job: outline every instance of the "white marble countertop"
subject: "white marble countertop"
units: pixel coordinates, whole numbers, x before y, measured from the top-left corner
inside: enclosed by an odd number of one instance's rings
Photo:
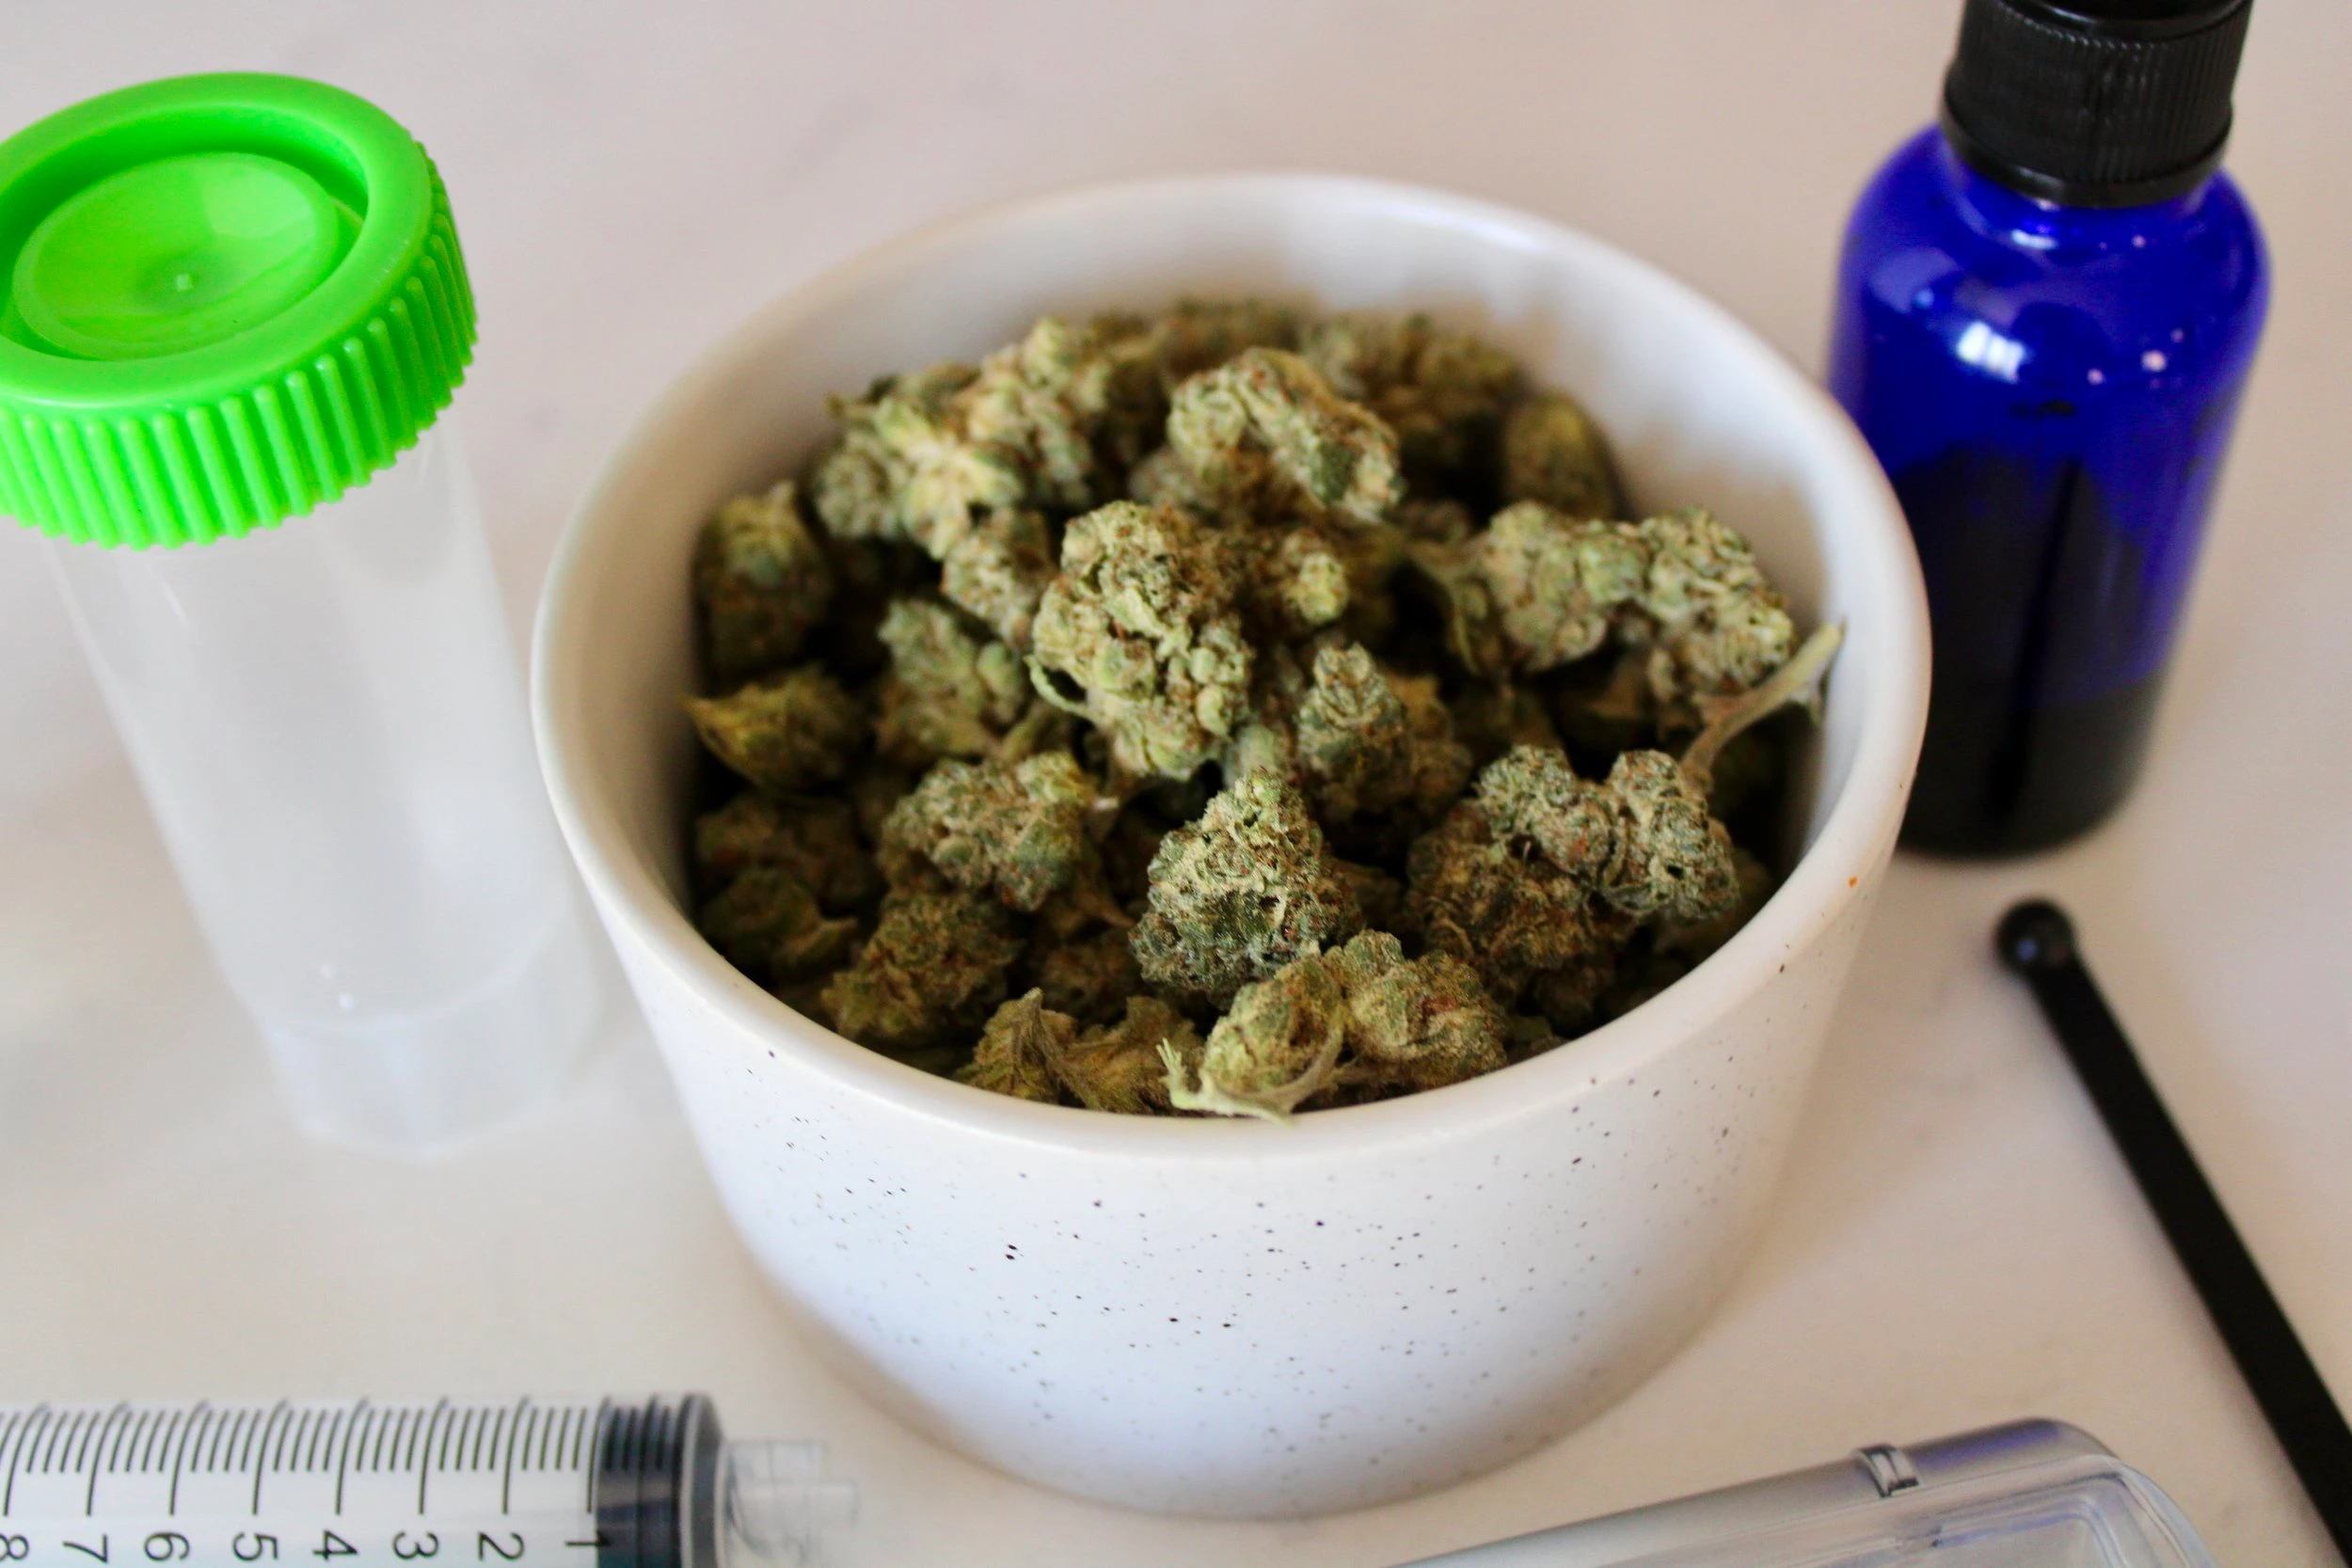
[[[1502,1473],[1425,1499],[1329,1520],[1224,1524],[1131,1515],[1032,1490],[926,1444],[851,1395],[790,1336],[720,1215],[642,1023],[623,1006],[578,1087],[525,1124],[436,1165],[400,1165],[305,1144],[281,1118],[257,1040],[211,970],[29,536],[0,535],[0,1399],[705,1387],[742,1434],[822,1435],[866,1501],[839,1565],[1273,1564],[1360,1568],[2026,1413],[2075,1420],[2164,1483],[2226,1563],[2327,1564],[2327,1543],[2063,1061],[1988,953],[1987,927],[2012,895],[2047,889],[2074,907],[2102,979],[2318,1361],[2352,1393],[2352,8],[2339,0],[2262,0],[2241,84],[2233,163],[2275,244],[2276,302],[2148,780],[2119,821],[2061,855],[1994,869],[1900,862],[1876,917],[1769,1234],[1729,1300],[1677,1360],[1583,1432]],[[1014,194],[1125,174],[1239,166],[1335,167],[1453,186],[1581,225],[1693,280],[1807,365],[1818,364],[1838,225],[1867,171],[1933,106],[1958,9],[1952,0],[1435,0],[780,4],[645,7],[532,0],[142,6],[131,0],[12,0],[0,23],[0,129],[135,79],[230,66],[315,73],[381,102],[432,148],[453,193],[485,321],[478,368],[461,404],[518,631],[567,511],[627,421],[703,343],[784,286],[911,224]]]

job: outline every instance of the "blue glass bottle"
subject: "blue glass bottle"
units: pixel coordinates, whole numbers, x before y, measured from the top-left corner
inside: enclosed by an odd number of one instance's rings
[[[1930,596],[1935,666],[1929,728],[1904,842],[1946,853],[2005,853],[2048,847],[2094,826],[2122,800],[2142,767],[2153,710],[2268,296],[2261,230],[2238,188],[2208,160],[2161,199],[2095,205],[2103,189],[2077,182],[2067,201],[2036,192],[2055,186],[1988,155],[1954,119],[1960,65],[1943,125],[1914,137],[1882,167],[1852,212],[1839,272],[1829,382],[1891,475],[1918,547]],[[2036,0],[1975,0],[1971,12],[2031,9]]]

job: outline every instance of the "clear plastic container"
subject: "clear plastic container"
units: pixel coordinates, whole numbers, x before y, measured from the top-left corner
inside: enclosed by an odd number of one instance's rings
[[[231,987],[262,1023],[296,1113],[313,1132],[356,1144],[420,1153],[445,1146],[541,1097],[580,1054],[604,990],[595,950],[538,777],[519,677],[469,482],[442,413],[463,382],[476,335],[473,302],[446,190],[421,144],[374,105],[322,83],[235,72],[147,83],[79,103],[0,141],[0,512],[52,537],[58,578],[197,915]]]
[[[1414,1568],[2214,1568],[2213,1560],[2185,1519],[2152,1481],[2116,1460],[2090,1435],[2058,1421],[2026,1420],[1907,1448],[1883,1444],[1856,1451],[1848,1461],[1651,1506],[1427,1560]]]
[[[52,553],[77,627],[205,935],[230,986],[261,1023],[297,1116],[314,1132],[358,1145],[421,1152],[450,1143],[540,1097],[570,1069],[599,1008],[600,974],[531,747],[520,677],[460,449],[446,418],[389,468],[303,519],[201,547],[129,550],[55,543]]]

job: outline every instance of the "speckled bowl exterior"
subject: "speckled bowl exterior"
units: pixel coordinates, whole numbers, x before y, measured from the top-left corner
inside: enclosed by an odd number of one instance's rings
[[[1831,1015],[1896,836],[1923,721],[1928,673],[1923,595],[1898,508],[1868,452],[1832,403],[1735,320],[1669,278],[1584,236],[1526,215],[1428,191],[1328,177],[1249,176],[1107,186],[994,211],[912,237],[792,291],[723,341],[654,406],[612,461],[565,536],[536,630],[534,697],[539,741],[560,820],[665,1056],[717,1186],[749,1249],[812,1336],[879,1402],[977,1459],[1055,1488],[1141,1509],[1227,1514],[1311,1513],[1388,1500],[1484,1471],[1574,1428],[1657,1366],[1694,1329],[1741,1264],[1775,1183]],[[826,436],[825,396],[897,368],[985,352],[1038,316],[1255,292],[1340,308],[1421,308],[1490,334],[1590,404],[1611,432],[1642,506],[1707,503],[1748,533],[1805,623],[1842,618],[1849,632],[1789,832],[1804,854],[1771,904],[1723,950],[1652,1003],[1565,1049],[1475,1082],[1401,1101],[1305,1116],[1294,1127],[1122,1117],[1004,1100],[905,1068],[802,1018],[736,973],[695,934],[681,906],[694,744],[676,700],[693,680],[687,563],[697,526],[720,500],[802,463]]]

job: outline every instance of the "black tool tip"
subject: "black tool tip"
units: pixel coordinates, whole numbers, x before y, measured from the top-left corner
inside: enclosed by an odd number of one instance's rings
[[[2075,953],[2074,927],[2068,915],[2055,904],[2043,899],[2030,899],[2013,906],[2001,919],[1995,932],[1995,946],[2003,961],[2021,974],[2044,973],[2059,969],[2074,961]]]

